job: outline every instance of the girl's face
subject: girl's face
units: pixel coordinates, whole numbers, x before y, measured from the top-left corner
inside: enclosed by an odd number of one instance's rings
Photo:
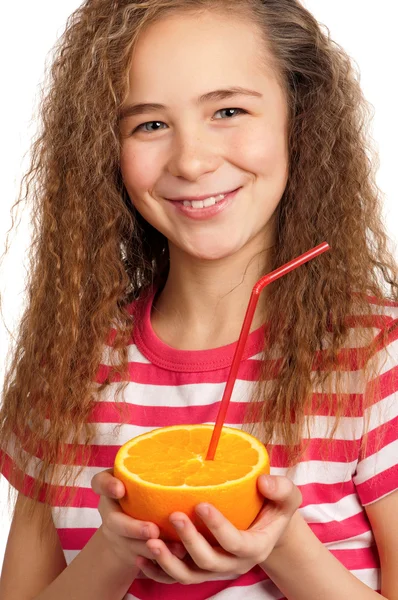
[[[121,171],[127,191],[135,207],[148,222],[165,235],[177,251],[202,260],[220,259],[241,251],[250,244],[257,250],[272,246],[274,230],[272,217],[286,186],[288,174],[287,105],[283,91],[269,68],[264,67],[265,50],[261,38],[253,25],[237,19],[209,13],[202,16],[171,16],[150,26],[141,36],[135,49],[130,75],[130,92],[124,108],[120,127],[122,143],[121,156]],[[185,204],[195,197],[203,197],[208,200],[193,207]],[[218,195],[239,190],[221,200]]]

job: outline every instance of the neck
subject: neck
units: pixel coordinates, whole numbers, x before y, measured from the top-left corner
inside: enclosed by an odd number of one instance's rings
[[[239,336],[252,290],[255,284],[269,269],[272,248],[264,250],[259,247],[243,248],[239,253],[217,260],[201,260],[182,252],[175,246],[170,243],[170,270],[167,282],[155,301],[151,319],[153,329],[160,339],[172,347],[183,350],[199,350],[219,347],[236,341]],[[264,321],[266,294],[266,288],[262,293],[252,322],[251,331],[261,326]]]

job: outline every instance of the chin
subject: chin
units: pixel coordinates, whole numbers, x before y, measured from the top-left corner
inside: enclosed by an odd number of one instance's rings
[[[230,246],[226,247],[221,247],[218,244],[217,247],[211,248],[207,247],[202,249],[196,248],[190,248],[187,252],[186,248],[185,250],[189,255],[196,259],[206,261],[211,261],[220,260],[232,255],[237,252],[238,248],[235,247],[231,248]]]

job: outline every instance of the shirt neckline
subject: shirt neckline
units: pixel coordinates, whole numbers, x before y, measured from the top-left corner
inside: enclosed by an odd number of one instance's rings
[[[173,371],[188,372],[213,371],[231,366],[238,341],[217,348],[202,350],[180,350],[168,345],[158,337],[152,327],[151,320],[151,315],[153,303],[156,294],[156,290],[152,288],[137,301],[134,312],[135,316],[134,330],[133,334],[134,342],[142,355],[152,363],[164,369]],[[243,354],[242,361],[250,358],[263,351],[267,325],[265,324],[249,333]]]

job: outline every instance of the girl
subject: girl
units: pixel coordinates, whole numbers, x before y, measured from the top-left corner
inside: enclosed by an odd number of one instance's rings
[[[367,107],[349,59],[297,0],[240,0],[237,4],[220,0],[87,0],[71,17],[53,63],[51,85],[42,107],[43,130],[34,145],[31,169],[26,177],[27,195],[33,198],[36,214],[28,304],[7,378],[1,414],[2,471],[18,494],[6,552],[0,590],[1,599],[113,600],[193,598],[318,600],[398,598],[398,531],[395,517],[398,510],[397,415],[398,299],[395,262],[388,252],[380,215],[379,197],[363,124]],[[122,513],[117,500],[124,495],[123,484],[111,475],[117,448],[137,434],[169,424],[214,422],[253,284],[263,275],[323,241],[328,241],[332,250],[269,286],[261,297],[243,357],[226,424],[245,428],[265,442],[271,455],[271,476],[257,480],[265,507],[248,531],[238,531],[212,506],[197,505],[198,512],[220,544],[212,548],[183,513],[170,514],[182,543],[164,544],[156,524],[137,521]]]

